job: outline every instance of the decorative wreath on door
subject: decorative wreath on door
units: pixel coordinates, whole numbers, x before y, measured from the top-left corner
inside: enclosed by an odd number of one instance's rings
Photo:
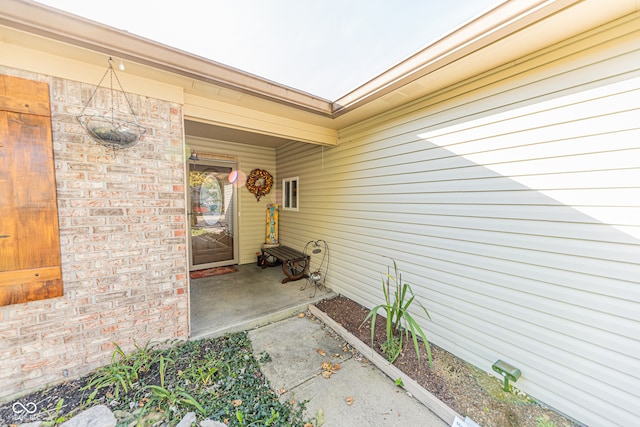
[[[255,169],[250,172],[246,185],[246,187],[256,198],[258,202],[261,197],[269,193],[271,190],[273,183],[273,177],[268,171],[260,169]]]

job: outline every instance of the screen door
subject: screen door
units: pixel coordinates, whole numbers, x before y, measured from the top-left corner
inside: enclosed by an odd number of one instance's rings
[[[189,160],[189,222],[191,249],[190,264],[190,271],[213,267],[238,264],[238,253],[236,241],[237,235],[236,231],[237,217],[236,187],[230,180],[232,171],[236,170],[236,164],[227,162],[220,162],[205,160]]]

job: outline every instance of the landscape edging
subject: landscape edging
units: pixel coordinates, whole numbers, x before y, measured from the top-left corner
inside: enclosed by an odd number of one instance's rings
[[[399,369],[390,363],[366,344],[349,332],[325,313],[313,305],[309,305],[309,311],[317,318],[340,335],[346,341],[358,351],[366,357],[383,372],[394,381],[400,378],[403,383],[403,388],[440,418],[451,426],[457,416],[460,420],[465,418],[457,413],[447,405],[441,401],[434,395],[421,386],[414,380]]]

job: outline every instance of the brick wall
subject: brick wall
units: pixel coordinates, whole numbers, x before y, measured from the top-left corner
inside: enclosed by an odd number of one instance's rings
[[[137,344],[189,337],[184,171],[183,124],[181,105],[147,97],[128,94],[139,123],[149,129],[135,147],[115,152],[98,144],[88,137],[76,118],[94,90],[95,86],[1,67],[1,73],[50,83],[53,134],[64,287],[64,297],[0,307],[0,397],[8,398],[68,378],[80,376],[110,361],[114,341],[128,351]],[[108,103],[108,92],[101,90],[93,99],[91,108],[101,111]],[[126,111],[126,104],[121,102],[117,108]]]

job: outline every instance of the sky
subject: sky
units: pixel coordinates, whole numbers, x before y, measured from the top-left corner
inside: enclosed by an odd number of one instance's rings
[[[82,0],[36,0],[41,3],[219,62],[331,101],[336,100],[474,17],[502,2],[502,0],[232,0],[112,0],[101,2]]]

